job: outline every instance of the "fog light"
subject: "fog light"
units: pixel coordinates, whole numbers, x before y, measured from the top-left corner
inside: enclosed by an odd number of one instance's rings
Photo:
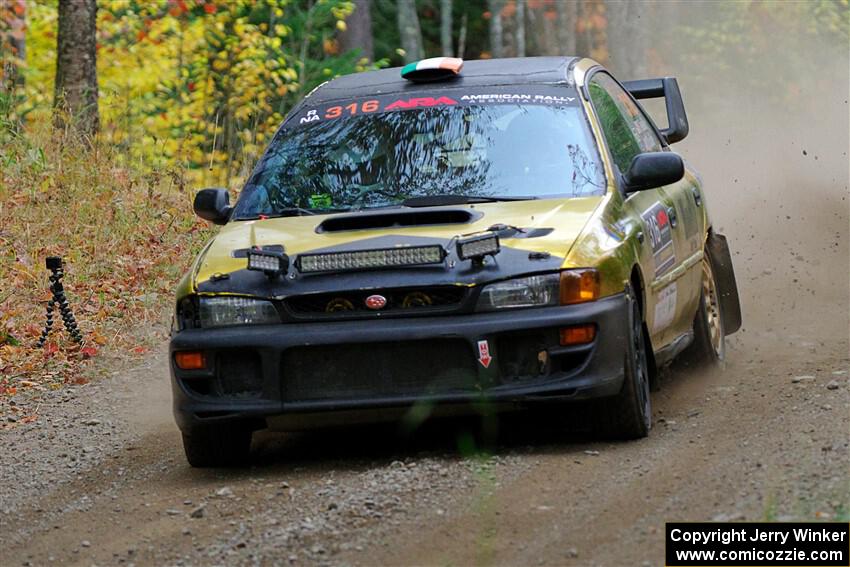
[[[248,260],[248,270],[261,271],[272,278],[286,272],[289,266],[289,259],[287,255],[281,252],[257,248],[249,250],[247,254]]]
[[[560,329],[560,344],[563,346],[570,346],[590,343],[594,340],[596,332],[596,327],[592,324],[588,324],[586,325],[574,326]]]
[[[457,242],[456,248],[458,257],[463,260],[469,259],[480,260],[489,255],[496,255],[500,250],[500,245],[498,235],[492,232],[460,238]]]
[[[182,351],[175,353],[174,357],[176,365],[183,370],[198,370],[206,368],[206,362],[204,353],[197,351]]]

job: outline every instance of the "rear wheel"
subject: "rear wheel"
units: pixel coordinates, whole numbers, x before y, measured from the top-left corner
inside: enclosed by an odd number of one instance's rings
[[[223,424],[204,427],[182,435],[185,454],[190,465],[194,467],[226,467],[242,465],[247,462],[250,451],[252,433],[250,429],[242,425],[236,424]]]
[[[606,437],[622,439],[637,439],[647,436],[651,425],[650,377],[643,320],[637,299],[630,292],[629,297],[630,308],[628,341],[624,363],[624,381],[621,391],[615,397],[602,400],[596,414],[598,420],[597,430]]]
[[[693,323],[694,341],[688,352],[689,358],[696,364],[709,366],[721,366],[725,359],[725,335],[716,282],[710,256],[706,252],[702,261],[702,282],[699,306]]]

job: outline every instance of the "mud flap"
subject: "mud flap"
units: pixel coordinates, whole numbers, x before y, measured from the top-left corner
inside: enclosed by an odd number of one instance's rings
[[[707,248],[710,256],[718,290],[721,314],[726,335],[730,335],[740,329],[742,322],[742,318],[738,292],[729,247],[725,236],[710,230],[707,242]]]

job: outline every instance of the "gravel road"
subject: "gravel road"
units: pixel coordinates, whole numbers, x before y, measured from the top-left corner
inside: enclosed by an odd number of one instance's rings
[[[419,564],[661,564],[664,520],[742,520],[832,518],[848,512],[848,428],[847,349],[826,343],[790,350],[766,364],[735,344],[725,373],[698,376],[678,368],[667,374],[663,390],[655,398],[656,418],[651,438],[634,443],[601,443],[559,426],[557,416],[511,415],[500,420],[498,440],[476,453],[464,448],[482,439],[475,422],[456,420],[438,423],[411,437],[399,437],[391,426],[286,436],[266,434],[256,438],[252,467],[233,471],[202,471],[189,468],[182,457],[178,433],[171,422],[163,356],[118,377],[56,393],[43,403],[41,420],[3,433],[0,480],[2,565],[108,564],[327,564],[332,565]]]

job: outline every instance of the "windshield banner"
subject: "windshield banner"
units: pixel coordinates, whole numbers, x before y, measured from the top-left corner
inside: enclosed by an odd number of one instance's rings
[[[303,126],[336,119],[378,113],[428,108],[477,105],[500,105],[511,104],[516,105],[579,106],[578,93],[572,88],[552,86],[503,86],[471,89],[455,88],[423,93],[397,93],[346,100],[341,99],[313,107],[304,105],[285,121],[284,128]]]

